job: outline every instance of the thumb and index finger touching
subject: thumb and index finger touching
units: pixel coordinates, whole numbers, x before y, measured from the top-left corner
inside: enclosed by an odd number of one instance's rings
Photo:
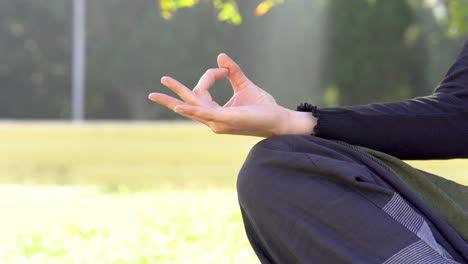
[[[203,109],[197,101],[196,96],[190,92],[191,91],[174,79],[166,76],[162,78],[162,83],[175,92],[188,104],[167,95],[156,93],[149,94],[150,99],[167,107],[187,117],[192,116],[199,116],[200,118],[215,119],[221,113],[213,113],[212,109]],[[230,82],[235,93],[248,86],[251,82],[244,74],[240,68],[229,56],[224,53],[220,53],[217,58],[218,69],[213,69],[209,70],[203,75],[193,92],[205,96],[209,89],[214,83],[218,79],[226,77]]]
[[[210,97],[208,91],[215,82],[215,81],[226,77],[230,82],[235,92],[242,88],[247,81],[249,81],[240,68],[230,57],[223,53],[220,53],[217,58],[218,68],[208,69],[203,75],[193,90],[193,92],[200,96],[205,97]]]
[[[235,92],[240,90],[247,86],[250,82],[250,81],[245,75],[240,68],[238,64],[233,61],[229,56],[224,53],[222,53],[218,55],[217,59],[218,67],[221,68],[225,68],[229,71],[226,77],[230,81],[233,88]]]
[[[240,68],[228,55],[222,53],[217,56],[217,63],[219,68],[207,70],[193,90],[197,94],[203,97],[208,96],[208,91],[216,80],[226,77],[231,83],[234,92],[237,92],[247,85],[250,81],[244,74]],[[174,108],[174,111],[189,118],[201,120],[208,122],[221,122],[227,118],[229,118],[219,109],[215,109],[208,107],[189,105],[183,104],[185,105],[179,105]]]

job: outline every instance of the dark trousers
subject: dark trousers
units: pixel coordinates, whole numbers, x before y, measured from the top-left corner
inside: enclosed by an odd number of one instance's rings
[[[408,200],[411,195],[390,175],[384,173],[375,161],[340,143],[311,136],[296,136],[291,135],[270,138],[262,141],[253,148],[239,174],[237,185],[239,201],[247,236],[261,263],[466,263],[466,256],[457,245],[463,245],[464,241],[460,241],[451,229],[434,216],[421,204]]]

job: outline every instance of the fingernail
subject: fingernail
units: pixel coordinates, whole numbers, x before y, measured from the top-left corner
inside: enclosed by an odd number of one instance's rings
[[[161,79],[161,83],[164,84],[165,84],[165,83],[167,79],[166,75],[165,77],[164,75]]]

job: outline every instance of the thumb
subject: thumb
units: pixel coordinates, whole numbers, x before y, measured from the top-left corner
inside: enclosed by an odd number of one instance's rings
[[[243,88],[251,84],[253,83],[245,76],[245,75],[237,64],[227,55],[224,53],[222,53],[218,55],[217,59],[218,67],[223,68],[227,68],[229,71],[227,77],[231,83],[235,91]]]

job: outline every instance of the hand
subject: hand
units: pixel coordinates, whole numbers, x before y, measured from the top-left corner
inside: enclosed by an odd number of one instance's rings
[[[182,100],[160,93],[150,93],[149,99],[166,107],[185,117],[206,124],[214,133],[246,135],[266,137],[283,134],[311,134],[316,123],[316,119],[309,113],[292,111],[278,105],[273,97],[250,81],[235,62],[225,54],[220,54],[217,59],[218,67],[207,70],[193,90],[189,89],[175,79],[166,76],[161,78],[161,83],[177,94]],[[215,81],[225,77],[229,80],[233,89],[233,95],[225,105],[221,106],[212,99],[209,90]]]

